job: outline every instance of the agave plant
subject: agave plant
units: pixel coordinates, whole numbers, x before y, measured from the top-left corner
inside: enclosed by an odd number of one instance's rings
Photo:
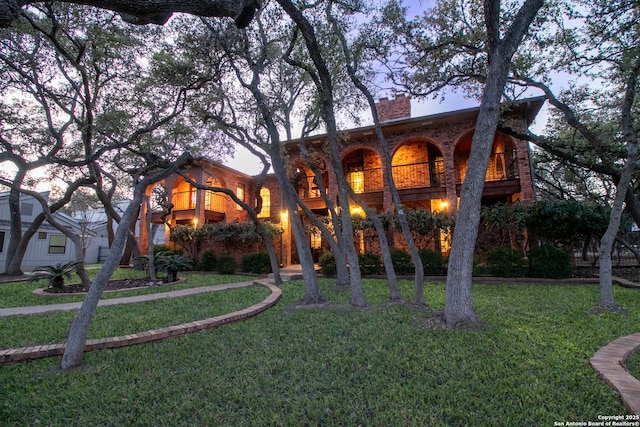
[[[48,280],[48,287],[53,288],[62,288],[65,283],[65,277],[71,280],[71,274],[77,270],[78,263],[73,261],[65,264],[58,263],[56,266],[43,266],[35,268],[29,282],[35,282],[43,279]]]
[[[189,270],[193,267],[193,263],[191,259],[181,255],[161,252],[157,254],[154,261],[157,272],[167,272],[167,282],[173,282],[177,280],[179,271],[184,271]]]

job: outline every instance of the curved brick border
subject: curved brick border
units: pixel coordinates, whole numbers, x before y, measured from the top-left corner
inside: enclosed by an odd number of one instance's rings
[[[630,413],[635,414],[640,414],[640,381],[631,375],[624,367],[624,362],[634,353],[640,349],[640,333],[630,335],[619,338],[598,350],[590,360],[591,365],[602,380],[619,394],[623,403]]]
[[[87,340],[84,352],[106,349],[110,349],[157,341],[215,328],[227,324],[241,321],[256,315],[275,305],[281,297],[282,291],[276,286],[266,281],[257,281],[252,283],[268,288],[272,293],[264,300],[245,309],[203,320],[141,332],[124,336]],[[60,356],[64,353],[65,343],[53,344],[0,350],[0,364],[9,364],[53,356]]]

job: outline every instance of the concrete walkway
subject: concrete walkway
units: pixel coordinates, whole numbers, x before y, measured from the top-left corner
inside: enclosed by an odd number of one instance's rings
[[[237,283],[215,285],[184,289],[160,293],[118,298],[103,299],[98,302],[98,307],[137,303],[148,301],[196,295],[204,293],[240,288],[255,285],[254,281]],[[51,304],[45,305],[20,307],[4,308],[0,308],[0,317],[4,317],[26,315],[32,315],[58,311],[66,311],[77,310],[81,306],[82,302],[76,302],[74,303]]]
[[[272,292],[262,301],[242,310],[202,320],[195,321],[183,324],[146,331],[124,336],[87,340],[84,352],[97,350],[115,348],[157,341],[215,328],[226,324],[245,320],[258,314],[275,305],[281,297],[282,293],[278,287],[265,280],[260,280],[252,282],[248,282],[192,288],[164,293],[101,300],[98,306],[125,304],[169,298],[173,298],[210,292],[256,285],[265,287]],[[0,364],[9,364],[47,357],[60,356],[64,353],[65,344],[61,343],[0,350]],[[81,303],[72,303],[68,304],[56,304],[49,306],[23,307],[8,309],[3,309],[4,316],[30,315],[63,310],[73,310],[78,309]]]

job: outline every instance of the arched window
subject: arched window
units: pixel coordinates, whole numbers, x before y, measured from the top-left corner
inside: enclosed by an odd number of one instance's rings
[[[262,207],[258,215],[259,218],[269,218],[271,215],[270,209],[271,207],[270,194],[270,190],[266,188],[261,188],[260,192],[260,196],[262,199]]]

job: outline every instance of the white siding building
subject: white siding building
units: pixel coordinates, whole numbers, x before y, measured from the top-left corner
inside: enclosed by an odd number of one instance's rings
[[[40,227],[29,243],[23,260],[22,267],[28,269],[39,266],[62,264],[75,260],[75,248],[71,240],[60,231],[46,221]],[[7,248],[10,236],[10,213],[8,200],[9,192],[0,193],[0,268],[3,272],[6,268]],[[33,221],[42,211],[40,204],[32,197],[22,194],[20,200],[23,233],[31,225]],[[57,221],[77,235],[81,232],[78,222],[69,216],[61,213],[54,214]],[[48,192],[43,192],[43,196],[48,199]]]

